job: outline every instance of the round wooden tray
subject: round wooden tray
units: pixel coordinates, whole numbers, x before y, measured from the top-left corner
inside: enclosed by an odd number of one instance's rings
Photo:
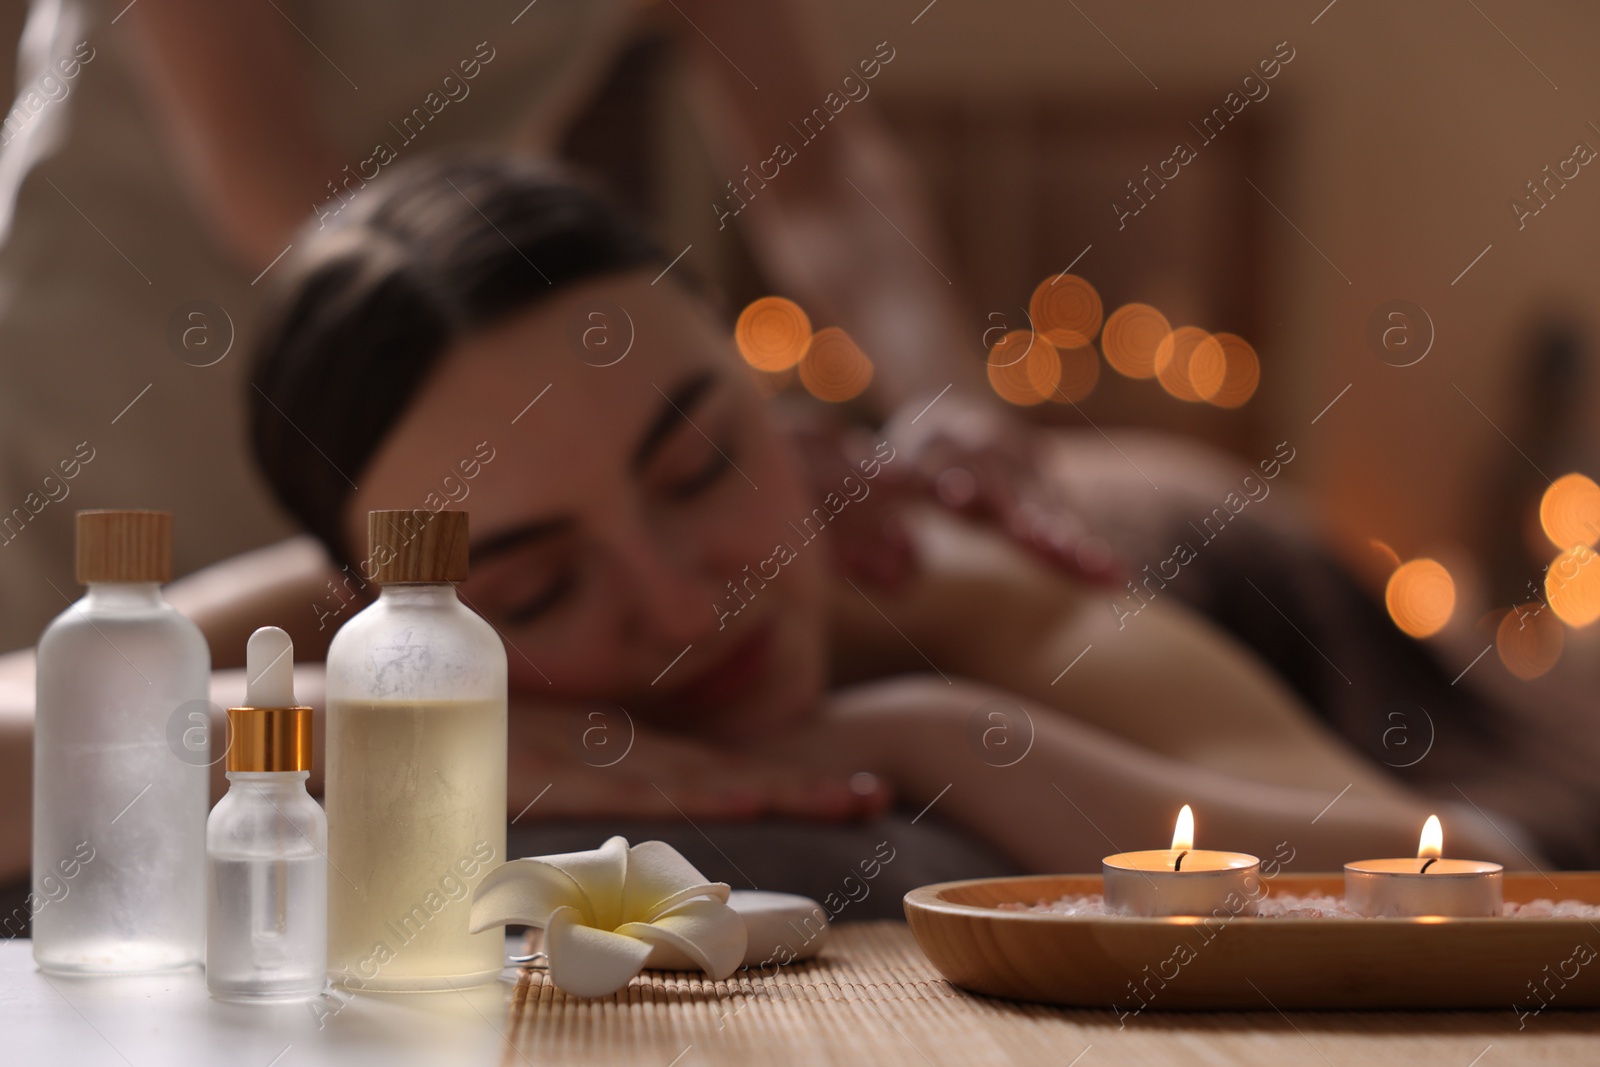
[[[1398,919],[1278,918],[1111,918],[1000,910],[995,905],[1101,892],[1097,874],[950,881],[913,890],[903,900],[909,925],[929,961],[952,983],[979,994],[1125,1012],[1169,1009],[1328,1009],[1495,1008],[1519,1011],[1600,1006],[1600,925],[1585,919],[1427,918]],[[1542,898],[1600,903],[1600,872],[1557,872],[1549,875],[1506,873],[1505,899],[1521,902]],[[1273,893],[1343,895],[1342,875],[1284,873],[1269,882]]]

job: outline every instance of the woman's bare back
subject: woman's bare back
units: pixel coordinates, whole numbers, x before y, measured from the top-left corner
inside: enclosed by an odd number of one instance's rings
[[[1374,792],[1399,794],[1398,787],[1313,717],[1267,667],[1220,630],[1174,601],[1153,602],[1134,619],[1118,615],[1109,596],[1040,565],[1001,536],[931,507],[910,513],[910,525],[920,558],[919,574],[905,588],[889,592],[835,580],[831,615],[835,681],[844,684],[911,672],[969,679],[1050,706],[1074,719],[1165,756],[1256,782],[1337,791],[1356,781]]]

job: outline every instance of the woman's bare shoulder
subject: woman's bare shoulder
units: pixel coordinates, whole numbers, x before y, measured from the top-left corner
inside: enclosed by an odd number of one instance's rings
[[[343,583],[344,576],[315,539],[302,534],[226,559],[175,581],[166,592],[167,600],[194,620],[210,642],[214,668],[242,667],[246,639],[258,626],[277,625],[288,631],[294,642],[297,661],[321,660],[337,625],[359,608],[358,590]]]
[[[909,670],[950,673],[967,671],[970,664],[988,661],[988,650],[1030,639],[1088,604],[1085,587],[1066,575],[1053,570],[991,528],[933,507],[919,507],[907,513],[907,523],[918,557],[917,575],[899,589],[881,590],[835,578],[832,584],[830,621],[839,681],[856,680]]]

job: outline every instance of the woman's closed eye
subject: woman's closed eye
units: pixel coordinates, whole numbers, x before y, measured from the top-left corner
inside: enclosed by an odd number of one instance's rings
[[[683,500],[690,499],[709,488],[723,477],[733,464],[731,444],[720,447],[708,443],[708,455],[699,468],[688,476],[670,482],[666,492],[672,499]]]
[[[566,570],[559,573],[536,594],[509,607],[505,614],[506,620],[514,624],[522,624],[533,621],[557,607],[570,595],[577,585],[577,575],[572,571]]]
[[[570,599],[580,580],[580,560],[569,543],[541,543],[494,554],[493,559],[480,565],[475,562],[470,582],[470,602],[487,615],[510,624],[531,622],[548,614]]]
[[[742,428],[739,413],[724,403],[692,420],[685,417],[664,440],[643,471],[642,486],[658,498],[671,502],[687,501],[706,491],[722,480],[737,463],[736,457],[742,437]]]

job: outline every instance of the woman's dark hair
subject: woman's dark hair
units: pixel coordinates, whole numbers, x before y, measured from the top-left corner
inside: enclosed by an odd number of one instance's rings
[[[249,400],[251,441],[255,456],[279,502],[341,560],[353,560],[341,523],[343,508],[361,474],[443,353],[460,338],[494,324],[576,282],[665,262],[656,246],[597,194],[551,164],[516,157],[454,154],[434,157],[399,167],[358,190],[335,218],[302,237],[293,259],[286,259],[260,322]]]

